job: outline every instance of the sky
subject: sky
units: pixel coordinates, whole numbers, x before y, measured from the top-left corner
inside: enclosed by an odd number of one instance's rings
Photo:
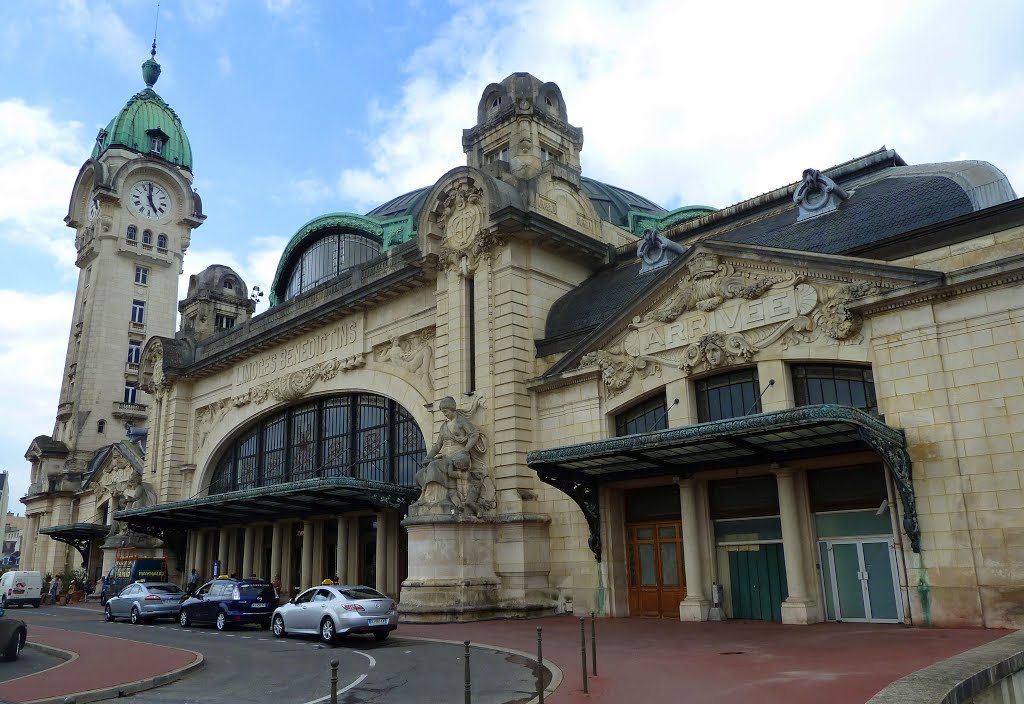
[[[215,262],[232,266],[249,285],[269,289],[283,245],[308,220],[326,212],[364,212],[408,190],[433,184],[446,171],[465,162],[460,131],[475,124],[477,104],[485,86],[519,70],[560,85],[572,124],[584,129],[583,174],[642,194],[669,209],[692,203],[723,207],[796,181],[806,167],[824,168],[887,146],[912,164],[976,158],[994,163],[1024,193],[1024,50],[1020,45],[1024,6],[1019,0],[859,0],[849,3],[657,0],[404,0],[160,0],[156,58],[164,69],[155,89],[179,115],[192,145],[195,181],[209,219],[193,234],[181,281]],[[147,59],[157,14],[157,0],[5,0],[0,3],[0,469],[11,472],[10,510],[21,514],[30,468],[23,455],[33,437],[53,431],[76,282],[74,232],[63,225],[73,184],[98,132],[143,85],[140,65]]]

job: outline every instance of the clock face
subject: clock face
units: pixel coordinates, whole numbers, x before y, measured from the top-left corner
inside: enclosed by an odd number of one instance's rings
[[[156,219],[167,215],[170,209],[170,196],[160,185],[150,181],[141,181],[130,189],[129,207],[144,217]]]
[[[91,198],[89,205],[88,214],[89,220],[93,220],[98,215],[99,209],[99,202],[97,198]]]

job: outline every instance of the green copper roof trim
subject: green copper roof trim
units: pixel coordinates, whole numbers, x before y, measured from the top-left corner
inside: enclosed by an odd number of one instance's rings
[[[299,248],[303,248],[317,238],[325,230],[344,228],[371,235],[382,243],[382,250],[387,251],[415,238],[415,219],[412,215],[382,221],[352,213],[337,212],[319,216],[307,222],[295,233],[286,246],[280,258],[271,289],[269,301],[270,308],[281,302],[277,294],[278,287],[284,274],[285,266],[293,252]]]
[[[666,230],[681,222],[713,213],[718,209],[709,206],[697,205],[689,205],[678,208],[660,216],[646,212],[630,210],[628,214],[629,230],[636,236],[642,236],[645,230],[652,227],[657,231]]]
[[[180,120],[174,111],[152,88],[147,87],[132,97],[100,134],[91,154],[92,158],[97,158],[109,148],[121,147],[143,154],[148,154],[191,171],[193,166],[191,147]],[[151,133],[158,130],[166,137],[160,154],[153,154],[150,150]]]

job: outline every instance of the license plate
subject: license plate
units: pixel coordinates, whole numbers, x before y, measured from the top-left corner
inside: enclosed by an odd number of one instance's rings
[[[268,605],[264,603],[255,603],[251,606],[254,608],[264,608]]]
[[[22,589],[13,589],[13,594],[17,595],[20,594],[24,594],[26,590]]]
[[[367,621],[368,626],[378,626],[387,625],[389,619],[385,618],[372,618]]]

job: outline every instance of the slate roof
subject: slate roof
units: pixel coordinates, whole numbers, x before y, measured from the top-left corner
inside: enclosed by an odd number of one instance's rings
[[[795,206],[779,214],[714,235],[709,239],[769,247],[832,254],[838,254],[861,248],[895,235],[972,212],[973,208],[969,198],[962,188],[949,178],[939,176],[887,178],[858,188],[852,197],[840,207],[840,212],[796,222],[797,210]]]
[[[581,177],[581,188],[591,201],[598,216],[611,224],[628,229],[628,213],[632,210],[661,216],[669,211],[631,191],[592,179]],[[409,215],[418,216],[432,186],[414,190],[399,196],[369,211],[365,216],[378,220],[386,220]]]
[[[51,436],[47,435],[41,435],[34,438],[30,446],[34,444],[39,448],[41,452],[48,454],[58,454],[67,455],[70,451],[64,442],[53,440]]]
[[[897,154],[883,150],[824,171],[836,173],[836,181],[853,195],[834,212],[797,222],[798,209],[791,199],[795,184],[720,211],[709,217],[687,224],[685,231],[668,235],[683,244],[718,241],[739,243],[753,246],[829,254],[855,253],[861,257],[871,257],[871,246],[907,232],[941,223],[1016,197],[1002,173],[984,162],[964,162],[907,167]],[[555,302],[547,318],[544,338],[536,341],[538,357],[565,351],[654,286],[668,269],[640,276],[634,247],[619,249],[619,256],[630,258],[601,270]],[[978,167],[994,180],[990,184],[982,178],[980,188],[988,188],[983,199],[976,196],[979,185],[960,178],[959,171]]]

